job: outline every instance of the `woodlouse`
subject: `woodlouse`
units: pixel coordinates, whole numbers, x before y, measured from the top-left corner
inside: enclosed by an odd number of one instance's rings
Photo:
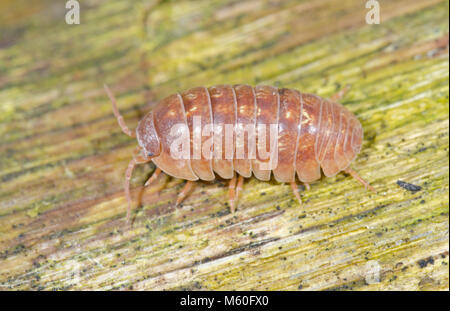
[[[139,145],[126,171],[125,182],[125,192],[128,203],[127,218],[129,220],[131,208],[131,198],[129,188],[130,179],[135,165],[153,161],[157,168],[152,176],[144,185],[150,184],[162,171],[171,176],[188,180],[177,199],[176,204],[180,203],[191,189],[195,180],[214,180],[216,174],[225,179],[230,179],[229,190],[230,209],[234,212],[236,200],[242,188],[244,177],[251,177],[252,173],[260,180],[269,180],[272,170],[276,180],[280,182],[289,182],[297,199],[301,203],[295,176],[309,188],[309,184],[321,178],[320,168],[328,178],[342,171],[348,173],[370,190],[375,190],[355,172],[349,166],[361,149],[363,134],[362,126],[353,114],[336,101],[342,96],[343,90],[328,100],[312,94],[301,93],[297,90],[261,85],[254,87],[246,85],[224,85],[192,88],[182,93],[169,96],[159,102],[154,109],[141,119],[134,133],[129,130],[118,110],[115,98],[105,84],[105,89],[112,103],[114,113],[123,132],[129,136],[137,138]],[[260,156],[260,148],[255,155],[250,155],[249,138],[252,135],[243,133],[243,126],[254,130],[257,145],[272,138],[268,136],[263,139],[267,132],[261,134],[257,131],[262,124],[268,125],[275,124],[277,129],[276,144],[277,165],[265,170],[262,164],[271,160]],[[198,128],[194,121],[197,116],[207,121],[201,125],[211,124],[222,128],[228,124],[232,125],[232,141],[225,142],[225,131],[212,132],[213,140],[199,158],[191,157],[200,143],[203,147],[211,137],[201,136],[199,141],[194,139],[205,128]],[[176,124],[185,125],[189,141],[190,158],[174,158],[170,152],[175,138],[171,131]],[[232,151],[231,158],[224,155],[227,145]],[[237,150],[244,150],[244,157],[237,158]],[[219,150],[220,142],[226,147]],[[247,139],[242,140],[243,134]]]

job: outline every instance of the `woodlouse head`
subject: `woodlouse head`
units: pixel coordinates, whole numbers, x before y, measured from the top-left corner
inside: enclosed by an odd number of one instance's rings
[[[136,137],[138,141],[139,145],[142,149],[142,151],[147,158],[151,158],[156,157],[161,153],[161,145],[160,140],[155,128],[154,121],[153,113],[151,111],[140,121],[136,129]]]

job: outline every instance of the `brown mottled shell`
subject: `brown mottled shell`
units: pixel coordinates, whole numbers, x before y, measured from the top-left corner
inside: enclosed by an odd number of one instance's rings
[[[152,135],[151,143],[160,142],[160,154],[151,160],[167,174],[175,177],[190,180],[213,180],[216,174],[222,178],[231,179],[235,171],[245,177],[250,177],[252,173],[260,180],[269,180],[273,171],[275,179],[280,182],[293,182],[296,173],[300,181],[309,183],[321,178],[320,168],[328,178],[347,168],[359,152],[362,144],[363,132],[361,125],[354,115],[341,105],[311,94],[302,93],[295,90],[268,86],[228,85],[221,85],[208,88],[200,87],[190,89],[180,94],[172,95],[162,100],[140,123],[137,132],[140,145],[146,150],[158,150],[156,146],[146,146],[146,135]],[[243,132],[244,126],[249,126],[255,129],[255,134],[259,124],[277,124],[278,129],[277,152],[278,159],[277,166],[270,170],[260,168],[266,159],[258,152],[253,159],[249,157],[248,135]],[[205,148],[198,159],[175,159],[170,156],[170,146],[174,139],[170,132],[172,125],[185,124],[189,134],[191,156],[201,148]],[[195,124],[194,117],[201,117],[203,127],[207,123],[219,125],[231,124],[233,133],[229,141],[225,141],[225,129],[220,132],[214,132],[213,137],[201,136],[202,147],[197,146],[194,137],[204,129]],[[242,158],[235,157],[237,150],[243,150],[246,157]],[[218,152],[222,157],[210,157],[214,152]],[[226,153],[234,155],[230,158],[225,158]],[[223,148],[218,150],[220,141]],[[257,136],[256,143],[262,138]]]

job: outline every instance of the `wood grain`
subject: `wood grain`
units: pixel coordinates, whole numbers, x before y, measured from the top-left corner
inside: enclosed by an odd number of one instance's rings
[[[150,1],[82,0],[80,25],[66,25],[64,4],[51,1],[33,1],[33,7],[22,1],[2,1],[0,12],[0,290],[106,289],[286,290],[448,290],[449,114],[448,1],[380,1],[381,24],[366,25],[364,2],[355,0],[289,1],[271,0],[227,1]],[[162,175],[153,186],[142,190],[143,182],[155,168],[152,164],[139,166],[132,180],[134,201],[143,203],[134,212],[135,223],[131,229],[125,226],[126,201],[122,190],[123,176],[136,142],[121,133],[102,85],[108,82],[130,127],[160,99],[176,91],[203,85],[247,83],[277,85],[329,97],[346,85],[352,86],[342,102],[361,120],[365,133],[363,148],[353,167],[379,191],[372,195],[345,174],[323,179],[301,194],[304,204],[299,207],[288,185],[247,179],[235,215],[227,210],[227,186],[221,179],[211,183],[200,182],[181,208],[173,207],[184,181],[171,179],[158,194],[166,179]],[[414,194],[396,185],[397,179],[423,187]],[[380,267],[379,282],[369,281],[371,267]]]

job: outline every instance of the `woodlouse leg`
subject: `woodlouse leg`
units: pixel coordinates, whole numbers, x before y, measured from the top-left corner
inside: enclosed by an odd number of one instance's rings
[[[336,102],[343,98],[348,91],[350,90],[350,86],[348,85],[347,84],[344,88],[337,93],[330,97],[330,101],[335,102]]]
[[[231,212],[234,213],[235,211],[235,203],[236,191],[235,193],[236,187],[236,176],[235,174],[231,180],[230,179],[229,186],[229,203]]]
[[[104,88],[107,94],[111,101],[113,109],[113,112],[123,132],[127,135],[131,137],[136,137],[136,134],[129,129],[125,122],[123,117],[120,113],[117,106],[115,97],[114,96],[106,84],[104,84]]]
[[[298,201],[301,206],[302,204],[302,202],[299,192],[297,185],[295,181],[291,182],[290,184],[294,194]]]
[[[187,196],[192,189],[195,184],[195,182],[193,181],[187,181],[180,193],[178,195],[176,202],[176,206],[178,206]]]
[[[304,183],[305,186],[307,190],[310,190],[311,188],[309,184],[310,183]]]
[[[160,168],[156,168],[156,169],[152,175],[146,182],[144,185],[144,187],[146,187],[150,185],[151,183],[155,181],[162,171]]]
[[[367,189],[368,189],[373,192],[376,193],[376,192],[375,188],[370,185],[370,184],[357,174],[358,173],[350,168],[348,168],[343,171],[349,174],[355,179],[359,182]]]
[[[236,184],[236,176],[235,176],[230,180],[229,187],[229,200],[230,210],[233,214],[234,213],[236,208],[236,204],[238,200],[240,192],[241,192],[243,186],[244,178],[242,175],[239,175],[237,179],[237,187]]]
[[[126,170],[124,186],[125,194],[128,203],[127,214],[126,219],[127,217],[127,224],[130,224],[130,222],[131,206],[132,202],[129,187],[132,174],[133,171],[136,164],[136,161],[134,157],[129,163],[127,170]]]
[[[158,168],[157,168],[144,185],[144,187],[146,187],[153,183],[158,177],[162,172],[162,170]],[[167,178],[165,178],[165,179],[161,185],[156,189],[156,192],[159,196],[159,192],[163,189],[165,188],[167,182]],[[168,177],[167,174],[166,177]]]
[[[150,159],[146,159],[142,157],[138,156],[139,157],[133,157],[133,158],[129,163],[128,167],[125,174],[125,180],[124,185],[125,195],[128,203],[127,214],[127,223],[130,224],[131,209],[132,201],[130,191],[130,182],[131,178],[134,168],[137,164],[141,164],[146,163],[151,160]]]

